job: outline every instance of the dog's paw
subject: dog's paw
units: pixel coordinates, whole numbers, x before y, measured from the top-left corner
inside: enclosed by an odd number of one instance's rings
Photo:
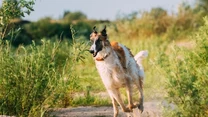
[[[122,111],[127,112],[133,112],[133,110],[128,107],[127,107]]]
[[[132,110],[133,109],[138,107],[138,104],[130,104],[132,105],[128,105],[128,108]]]
[[[138,107],[138,108],[141,112],[142,113],[144,109],[144,108],[143,104],[139,104]]]

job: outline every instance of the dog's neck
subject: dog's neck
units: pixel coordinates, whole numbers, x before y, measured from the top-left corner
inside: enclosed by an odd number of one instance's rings
[[[104,61],[108,56],[109,58],[110,53],[107,54],[103,57],[99,57],[94,60],[98,61]]]
[[[112,50],[111,46],[103,48],[103,50],[99,52],[98,51],[98,55],[94,58],[96,61],[103,61],[108,58],[109,58],[109,57],[112,53],[113,48]]]

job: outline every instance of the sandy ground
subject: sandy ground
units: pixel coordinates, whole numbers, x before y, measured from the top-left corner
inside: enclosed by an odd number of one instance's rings
[[[86,106],[88,107],[83,107],[69,108],[65,108],[53,109],[55,110],[48,115],[51,117],[113,117],[113,108],[112,106],[96,107],[90,106]],[[145,102],[144,105],[144,112],[141,114],[139,114],[139,110],[138,109],[134,109],[133,113],[126,113],[122,112],[120,108],[119,109],[119,117],[133,117],[134,114],[134,117],[161,117],[161,106],[160,102]]]

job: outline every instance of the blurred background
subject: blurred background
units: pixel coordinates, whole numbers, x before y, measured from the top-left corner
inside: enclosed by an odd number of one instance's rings
[[[14,40],[13,45],[17,46],[20,44],[24,44],[26,45],[31,43],[31,40],[37,41],[45,37],[50,38],[56,36],[62,38],[66,38],[70,39],[71,37],[69,25],[74,25],[75,29],[79,30],[79,34],[88,38],[88,37],[93,26],[99,24],[108,24],[114,27],[118,31],[126,30],[123,28],[129,28],[128,33],[133,36],[147,36],[149,37],[155,35],[165,36],[169,36],[168,39],[184,38],[185,33],[193,30],[202,24],[201,18],[206,15],[206,4],[207,4],[206,0],[180,0],[168,1],[162,0],[156,1],[152,0],[140,1],[136,0],[126,1],[112,1],[108,0],[104,1],[96,1],[92,0],[84,1],[80,0],[76,1],[74,0],[70,1],[64,0],[55,0],[51,1],[47,0],[37,0],[31,5],[31,9],[27,9],[27,7],[20,7],[18,3],[13,5],[13,9],[17,9],[24,12],[24,16],[21,14],[15,16],[11,24],[16,24],[15,29],[21,27],[21,33],[12,40]],[[125,20],[126,21],[131,21],[136,25],[123,26],[118,24]],[[177,32],[181,32],[181,30],[184,32],[178,35]],[[22,39],[16,39],[20,37]],[[4,2],[1,0],[0,3]],[[174,33],[174,38],[173,35],[173,31]]]
[[[182,3],[186,3],[193,6],[195,2],[194,0],[173,0],[175,1],[157,0],[159,1],[149,0],[143,1],[139,0],[121,1],[117,0],[111,1],[112,0],[98,1],[90,0],[86,1],[80,0],[70,0],[72,1],[64,0],[52,0],[54,1],[46,0],[36,0],[34,6],[32,7],[36,10],[31,13],[31,15],[27,15],[24,19],[30,20],[32,21],[36,21],[41,18],[48,17],[50,17],[54,19],[59,19],[63,17],[63,13],[66,11],[76,12],[79,11],[86,15],[88,19],[101,20],[116,20],[119,16],[131,14],[133,12],[138,12],[149,11],[153,8],[160,7],[167,11],[169,13],[177,13],[178,9],[178,8]]]

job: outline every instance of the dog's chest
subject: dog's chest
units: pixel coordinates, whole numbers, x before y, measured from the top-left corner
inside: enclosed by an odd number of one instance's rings
[[[112,61],[108,61],[96,62],[96,66],[101,77],[103,82],[106,87],[107,88],[116,87],[118,88],[124,86],[126,82],[125,77],[125,73],[122,68],[121,64],[120,64],[118,59],[117,59],[113,61],[111,60],[113,59],[107,59]]]

